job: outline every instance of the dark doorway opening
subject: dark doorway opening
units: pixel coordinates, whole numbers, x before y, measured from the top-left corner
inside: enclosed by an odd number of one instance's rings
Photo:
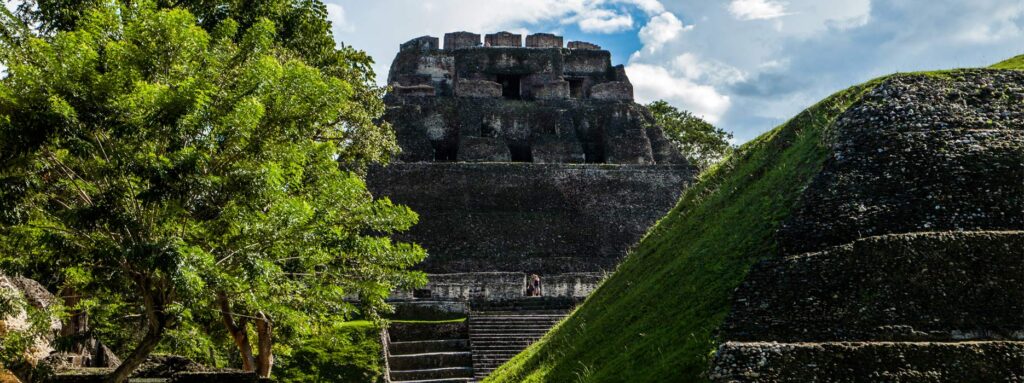
[[[502,87],[502,96],[506,99],[511,99],[518,100],[522,98],[520,88],[521,80],[521,76],[517,75],[497,75],[497,81]]]
[[[584,155],[584,163],[604,163],[606,159],[605,159],[603,147],[600,143],[586,142],[583,143]]]
[[[434,161],[439,162],[452,162],[457,160],[457,144],[441,140],[431,142],[434,149]]]
[[[532,154],[530,146],[528,144],[518,143],[513,143],[509,145],[510,154],[510,158],[512,162],[532,162]]]
[[[583,84],[584,80],[581,78],[571,78],[568,79],[570,90],[570,97],[575,99],[579,99],[583,98]]]

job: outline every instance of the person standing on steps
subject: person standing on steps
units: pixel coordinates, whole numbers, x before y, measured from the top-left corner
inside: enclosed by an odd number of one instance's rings
[[[529,281],[528,281],[526,293],[527,296],[538,297],[542,296],[542,291],[540,278],[537,274],[532,274]]]

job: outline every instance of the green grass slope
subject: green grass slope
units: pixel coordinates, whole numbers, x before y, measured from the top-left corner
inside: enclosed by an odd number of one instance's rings
[[[995,64],[989,68],[996,69],[1009,69],[1024,70],[1024,55],[1019,55],[1014,57]]]
[[[614,273],[570,316],[535,344],[493,373],[486,382],[634,382],[673,381],[688,382],[706,380],[704,374],[716,344],[713,334],[728,313],[730,296],[755,262],[775,252],[774,232],[789,214],[801,192],[822,166],[827,154],[821,139],[824,130],[846,109],[876,84],[876,80],[837,93],[804,111],[788,122],[739,148],[734,155],[703,174],[698,182],[685,193],[675,208],[652,229]]]

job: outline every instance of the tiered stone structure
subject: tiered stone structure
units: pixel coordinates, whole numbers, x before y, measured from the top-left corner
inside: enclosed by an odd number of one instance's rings
[[[445,34],[441,48],[436,37],[424,36],[405,42],[390,68],[386,120],[393,125],[402,151],[395,164],[372,171],[367,182],[373,192],[409,206],[421,215],[420,223],[398,239],[420,243],[430,255],[421,268],[430,274],[431,284],[424,291],[400,293],[397,298],[467,301],[516,299],[523,296],[526,275],[536,273],[542,277],[546,295],[578,299],[590,293],[604,272],[610,271],[652,223],[672,206],[694,172],[666,138],[647,110],[632,101],[632,89],[622,65],[612,66],[610,53],[592,44],[575,43],[564,49],[561,36],[542,33],[526,36],[526,48],[520,35],[504,32],[485,35],[483,45],[479,33],[457,32]]]
[[[832,154],[800,199],[796,211],[777,234],[781,253],[754,267],[733,297],[732,310],[720,331],[721,344],[709,375],[715,382],[809,381],[1008,382],[1024,380],[1024,209],[1024,71],[964,70],[935,75],[898,75],[886,80],[848,110],[830,127],[826,139]]]
[[[434,318],[446,311],[469,317],[473,368],[478,379],[539,337],[575,303],[589,294],[648,228],[673,205],[694,174],[644,108],[633,102],[632,88],[622,66],[612,66],[610,53],[592,44],[574,43],[564,49],[561,36],[540,33],[526,36],[526,48],[521,35],[504,32],[485,35],[483,45],[477,33],[457,32],[446,34],[441,48],[436,37],[425,36],[405,42],[391,66],[385,119],[392,124],[402,151],[394,164],[372,170],[366,179],[371,192],[408,206],[421,215],[419,223],[396,239],[421,244],[430,254],[420,268],[428,273],[429,283],[423,290],[398,292],[394,295],[400,316],[418,319]],[[466,380],[464,350],[445,350],[457,340],[434,338],[421,342],[441,347],[415,356],[401,354],[403,346],[392,350],[392,379],[415,380],[442,376]],[[542,279],[543,299],[525,298],[527,277],[537,273]],[[494,320],[507,321],[510,325],[495,325]]]

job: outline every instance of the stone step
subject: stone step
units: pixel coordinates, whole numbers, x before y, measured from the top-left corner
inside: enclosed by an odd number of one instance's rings
[[[400,342],[389,342],[389,354],[394,355],[415,354],[433,352],[469,351],[469,341],[466,339],[441,339],[437,340],[410,341]]]
[[[507,341],[524,340],[535,341],[542,338],[543,334],[539,334],[532,336],[527,336],[523,334],[511,333],[513,334],[499,334],[479,335],[471,337],[471,344],[479,344],[482,340],[483,342],[500,341]]]
[[[390,376],[392,381],[418,381],[429,380],[452,379],[459,379],[472,378],[474,374],[472,367],[445,367],[438,368],[411,370],[390,370]]]
[[[551,325],[547,324],[530,323],[519,325],[515,324],[489,325],[480,325],[474,324],[471,326],[470,331],[483,331],[506,330],[529,331],[546,331],[551,328]]]
[[[517,335],[534,334],[538,334],[542,335],[546,333],[549,329],[544,328],[538,329],[507,329],[476,329],[470,332],[470,337],[481,335],[488,336],[486,335],[494,336],[492,335],[510,334]]]
[[[966,341],[962,342],[816,342],[794,343],[758,342],[726,342],[719,347],[710,370],[710,377],[713,382],[753,382],[830,381],[847,382],[875,380],[897,382],[1024,382],[1024,341]],[[836,380],[837,374],[850,379]]]
[[[468,324],[464,322],[424,323],[393,322],[388,326],[389,342],[396,342],[419,341],[445,339],[464,339],[468,334]]]
[[[510,318],[514,319],[519,318],[548,319],[560,319],[566,316],[566,313],[554,312],[493,312],[489,313],[474,313],[470,314],[469,319],[471,321],[488,320],[494,320],[504,318]]]
[[[390,368],[396,370],[407,370],[428,369],[446,367],[459,367],[472,365],[472,352],[440,352],[416,354],[398,355],[393,355],[388,358]]]
[[[520,351],[530,344],[523,342],[525,343],[513,344],[479,344],[474,348],[474,352],[478,353],[482,353],[495,351],[514,350],[520,350]]]
[[[467,377],[465,378],[456,378],[438,379],[416,380],[390,381],[393,383],[469,383],[475,381],[475,377]]]

